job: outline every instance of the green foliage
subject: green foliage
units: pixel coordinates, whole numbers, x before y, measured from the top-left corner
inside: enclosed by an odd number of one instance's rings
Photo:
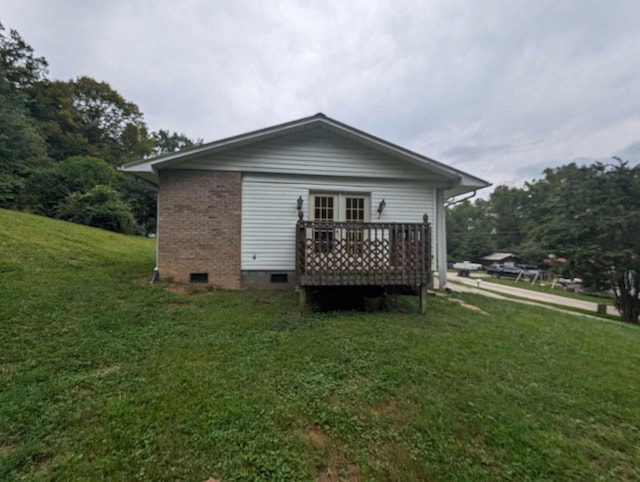
[[[54,159],[59,160],[75,155],[94,156],[102,158],[115,165],[125,163],[143,157],[151,152],[153,141],[149,138],[142,114],[134,103],[128,102],[105,82],[99,82],[87,77],[81,77],[75,80],[65,81],[43,81],[36,84],[28,91],[31,97],[31,114],[37,122],[49,145],[49,155]]]
[[[529,212],[530,199],[527,191],[519,188],[512,188],[505,186],[497,186],[491,195],[490,200],[487,204],[488,211],[488,215],[493,221],[494,235],[497,240],[499,240],[501,252],[518,252],[531,226]]]
[[[468,310],[444,297],[430,298],[427,317],[418,315],[415,299],[399,299],[402,310],[374,314],[334,313],[299,316],[294,292],[193,290],[193,294],[178,294],[162,283],[150,286],[145,282],[154,264],[154,242],[0,209],[0,285],[3,295],[0,313],[0,480],[88,480],[97,478],[127,480],[353,480],[639,480],[640,408],[637,404],[640,331],[634,326],[587,320],[542,309],[474,296],[461,297],[489,314]]]
[[[154,142],[153,155],[156,156],[181,150],[190,147],[201,145],[203,141],[200,139],[193,141],[184,134],[172,133],[167,130],[161,130],[151,133]]]
[[[25,42],[16,30],[12,29],[6,35],[4,26],[0,22],[0,69],[3,78],[5,78],[13,89],[19,90],[31,85],[41,80],[46,76],[48,65],[44,57],[35,57],[33,48]]]
[[[42,57],[35,57],[33,48],[25,42],[15,30],[5,33],[4,26],[0,26],[0,206],[54,216],[64,212],[67,219],[90,219],[86,213],[68,213],[71,206],[81,207],[88,198],[84,197],[95,185],[107,185],[121,193],[114,213],[123,207],[120,203],[124,202],[133,213],[137,224],[144,227],[146,232],[155,232],[156,216],[156,194],[154,188],[115,171],[105,164],[118,165],[147,156],[153,152],[168,152],[187,146],[196,144],[184,135],[161,130],[150,137],[141,112],[136,105],[126,100],[106,83],[86,77],[65,81],[47,79],[47,61]],[[122,222],[104,224],[122,227],[129,224],[118,214]],[[60,162],[58,166],[51,164],[51,160]]]
[[[142,232],[129,205],[117,189],[130,192],[119,184],[124,177],[105,161],[97,158],[77,156],[64,160],[49,167],[35,171],[27,180],[24,191],[25,203],[34,212],[65,220],[118,232],[133,234]]]
[[[539,200],[539,224],[532,232],[532,244],[568,258],[570,269],[585,280],[587,284],[597,289],[612,287],[616,296],[616,304],[626,321],[637,323],[640,315],[640,165],[631,168],[627,163],[617,159],[618,163],[613,165],[596,164],[579,167],[574,164],[545,171],[546,178],[532,185],[532,191],[544,191],[544,198]]]
[[[487,201],[478,200],[473,204],[466,201],[448,209],[447,216],[449,252],[453,260],[473,259],[493,251],[515,252],[523,255],[523,261],[539,265],[550,253],[568,259],[568,263],[555,267],[565,276],[583,278],[586,286],[597,291],[612,288],[615,294],[617,306],[624,320],[637,323],[640,316],[640,166],[630,167],[628,163],[616,158],[618,164],[610,165],[596,163],[589,166],[579,166],[574,163],[544,171],[544,178],[527,183],[523,189],[498,186]]]
[[[118,173],[114,186],[121,195],[124,201],[129,206],[137,224],[142,228],[145,234],[155,233],[157,226],[157,191],[156,187],[128,174]]]
[[[126,234],[142,234],[137,225],[128,205],[122,200],[118,192],[110,186],[104,185],[95,185],[85,193],[75,192],[68,195],[61,203],[56,206],[56,217],[65,220]]]
[[[37,131],[26,110],[23,97],[12,88],[4,70],[0,66],[0,207],[11,208],[20,208],[19,196],[24,184],[24,180],[30,169],[43,164],[46,160],[46,146],[44,141]]]
[[[110,185],[116,178],[117,173],[113,167],[103,160],[97,158],[76,156],[54,164],[49,167],[36,170],[27,180],[24,191],[25,203],[31,211],[48,216],[55,216],[59,204],[69,196],[75,193],[83,194],[96,185]]]
[[[467,200],[454,205],[446,210],[447,244],[448,257],[451,262],[468,261],[476,262],[479,258],[496,250],[495,226],[494,221],[488,212],[486,201],[478,199],[473,204]]]

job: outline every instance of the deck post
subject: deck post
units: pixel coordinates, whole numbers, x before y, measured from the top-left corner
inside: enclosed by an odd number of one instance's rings
[[[420,302],[420,313],[424,315],[427,311],[427,285],[425,284],[421,284],[420,287],[419,300],[420,298],[419,304]]]
[[[299,286],[299,310],[301,314],[307,313],[308,309],[306,292],[306,288],[302,286]]]

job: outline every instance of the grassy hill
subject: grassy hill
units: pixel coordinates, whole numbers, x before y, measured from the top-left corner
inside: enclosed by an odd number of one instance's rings
[[[393,312],[298,315],[294,292],[231,292],[202,289],[173,290],[161,283],[150,287],[146,281],[154,265],[154,242],[0,209],[0,479],[57,480],[95,479],[144,480],[303,480],[640,480],[640,330],[633,326],[592,320],[469,295],[459,299],[482,310],[473,310],[445,298],[431,298],[427,316],[416,315],[415,299],[400,298]]]

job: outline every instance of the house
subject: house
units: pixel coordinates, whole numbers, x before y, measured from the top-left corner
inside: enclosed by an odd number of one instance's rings
[[[281,287],[329,285],[358,284],[427,286],[431,284],[433,268],[439,269],[440,287],[446,280],[446,247],[444,203],[447,198],[487,187],[490,183],[334,120],[322,114],[309,117],[122,166],[120,170],[133,174],[158,186],[158,211],[157,266],[160,277],[185,282],[203,282],[231,289]]]
[[[481,263],[485,268],[494,264],[503,264],[511,266],[514,266],[516,262],[519,258],[516,254],[510,253],[494,253],[480,258]]]

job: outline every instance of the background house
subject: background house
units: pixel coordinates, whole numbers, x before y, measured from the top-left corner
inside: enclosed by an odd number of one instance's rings
[[[513,266],[519,260],[519,256],[513,253],[493,253],[486,256],[480,258],[481,263],[485,268],[493,264],[502,264],[509,265]]]
[[[446,245],[444,199],[489,186],[485,181],[321,115],[317,115],[191,148],[183,151],[125,165],[120,168],[159,186],[157,263],[160,276],[184,282],[201,281],[227,288],[294,286],[298,281],[296,271],[296,224],[301,213],[303,219],[326,223],[359,223],[360,227],[340,228],[331,235],[331,228],[310,228],[309,253],[325,255],[324,260],[336,260],[335,254],[329,251],[340,243],[350,246],[342,259],[355,260],[363,257],[363,249],[352,246],[375,239],[407,239],[421,235],[418,227],[426,213],[431,224],[430,250],[442,283],[446,280]],[[389,225],[381,234],[372,235],[365,223],[407,223],[403,227]]]

